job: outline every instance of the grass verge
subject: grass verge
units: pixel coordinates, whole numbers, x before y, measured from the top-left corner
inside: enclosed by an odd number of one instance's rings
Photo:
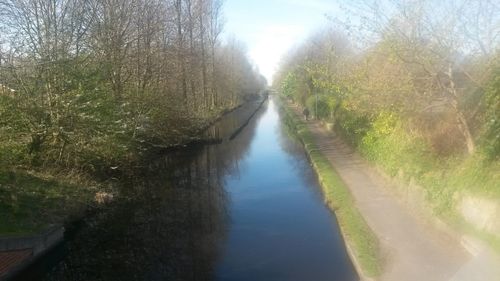
[[[315,143],[312,135],[307,126],[291,109],[284,105],[283,108],[286,114],[287,123],[294,128],[296,133],[303,144],[317,175],[324,194],[327,206],[335,212],[339,224],[344,237],[352,250],[352,253],[361,268],[363,274],[369,277],[375,277],[380,274],[381,266],[381,260],[379,256],[378,240],[377,239],[355,206],[354,201],[347,187],[328,160],[319,150]]]
[[[62,176],[56,177],[44,174],[26,171],[12,171],[0,170],[0,216],[1,220],[0,227],[0,236],[19,236],[33,234],[38,232],[52,224],[58,224],[81,214],[93,199],[96,188],[87,182],[84,183],[82,179],[76,181],[74,176]]]

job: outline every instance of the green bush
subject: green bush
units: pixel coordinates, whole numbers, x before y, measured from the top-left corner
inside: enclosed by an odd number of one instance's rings
[[[296,100],[298,93],[297,94],[298,90],[297,91],[298,84],[297,77],[293,72],[289,72],[286,76],[284,80],[281,84],[281,94],[288,98],[289,99]]]
[[[345,108],[341,108],[337,115],[337,119],[335,124],[336,128],[351,145],[357,146],[360,144],[363,138],[370,129],[371,127],[371,123],[369,117],[366,115],[360,114],[354,111]]]
[[[389,112],[381,112],[374,119],[359,144],[358,149],[365,158],[381,167],[391,176],[403,176],[403,180],[408,181],[412,179],[424,187],[426,197],[436,213],[455,216],[454,195],[463,192],[475,194],[481,194],[485,196],[500,198],[500,175],[498,171],[500,167],[500,162],[490,160],[490,156],[485,153],[477,153],[472,156],[457,156],[445,158],[434,155],[429,144],[419,136],[414,134],[405,126],[406,122],[393,113]]]
[[[309,97],[306,102],[306,106],[310,111],[312,116],[316,117],[317,118],[325,120],[330,118],[332,110],[331,110],[329,102],[329,98],[325,95],[318,94]],[[316,111],[317,108],[317,113]]]
[[[486,90],[484,99],[486,106],[484,117],[485,128],[480,140],[485,156],[490,160],[500,160],[500,87],[500,67],[496,72],[496,74]]]

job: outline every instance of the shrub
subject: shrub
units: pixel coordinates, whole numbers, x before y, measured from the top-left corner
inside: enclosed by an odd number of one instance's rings
[[[495,78],[492,80],[485,93],[484,102],[487,105],[484,116],[484,132],[481,137],[480,143],[483,147],[484,155],[490,160],[500,160],[500,118],[499,114],[500,110],[500,67],[496,72]]]
[[[306,102],[306,106],[310,111],[312,115],[313,116],[317,117],[317,118],[325,120],[330,118],[332,110],[331,110],[329,102],[329,98],[325,95],[318,94],[309,97]],[[317,107],[317,111],[316,113],[316,109]]]
[[[369,117],[366,115],[355,112],[355,111],[344,108],[341,108],[337,115],[336,125],[335,123],[336,128],[350,144],[357,146],[359,145],[363,138],[370,129],[371,127],[371,123]]]

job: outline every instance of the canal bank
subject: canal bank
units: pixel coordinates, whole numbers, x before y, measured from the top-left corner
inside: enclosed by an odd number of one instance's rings
[[[118,183],[119,179],[126,171],[116,168],[108,175],[109,179],[85,182],[91,187],[85,189],[79,185],[61,183],[55,178],[40,180],[28,173],[24,174],[13,174],[6,179],[0,178],[0,187],[14,190],[17,183],[22,191],[30,190],[30,200],[20,196],[19,201],[23,202],[22,208],[29,208],[30,212],[19,210],[23,213],[32,213],[33,220],[37,220],[41,223],[35,228],[12,234],[0,233],[0,280],[37,280],[67,254],[65,240],[72,240],[73,232],[77,232],[83,222],[100,216],[114,206],[121,203],[111,201],[128,200],[129,194],[121,195],[123,184]],[[151,149],[151,154],[162,154],[179,155],[178,151],[196,149],[205,144],[220,143],[227,139],[234,138],[242,131],[267,100],[267,93],[263,92],[257,98],[251,100],[223,113],[200,132],[198,138],[187,140],[181,145],[165,147],[155,147]],[[127,166],[145,166],[149,165],[148,161],[139,162]],[[12,231],[17,229],[4,224],[2,230],[6,229]],[[50,220],[51,225],[44,227],[44,220]],[[42,217],[47,214],[53,214],[49,219]],[[142,174],[141,167],[134,168]],[[106,184],[106,192],[100,189]],[[83,188],[85,192],[74,192]],[[51,224],[57,222],[57,227]],[[137,171],[128,171],[135,174]]]
[[[465,269],[469,274],[475,271],[467,269],[469,256],[457,241],[453,239],[446,233],[428,224],[411,212],[391,193],[386,188],[389,184],[379,175],[373,174],[367,163],[339,138],[333,135],[328,131],[317,121],[302,122],[299,108],[290,104],[285,104],[285,108],[294,120],[299,123],[298,129],[305,140],[305,145],[309,147],[311,142],[313,147],[308,149],[312,154],[317,153],[327,160],[329,168],[337,173],[352,197],[354,205],[375,235],[379,244],[379,250],[378,259],[382,261],[382,267],[377,280],[470,280],[457,277]],[[494,273],[490,269],[490,279],[469,279],[472,280],[496,280]],[[486,275],[479,271],[477,266],[475,278]],[[342,216],[338,215],[340,221]],[[349,244],[350,239],[346,237]]]
[[[66,244],[68,255],[43,280],[237,280],[319,280],[355,281],[357,277],[347,254],[335,217],[323,203],[324,198],[301,144],[288,136],[282,118],[272,100],[264,103],[238,135],[226,138],[220,143],[190,147],[160,155],[148,162],[148,166],[123,180],[124,200],[113,200],[105,211],[84,220],[72,239]],[[230,131],[223,128],[213,128],[214,132]]]
[[[378,241],[375,235],[356,208],[354,200],[347,187],[323,153],[321,148],[314,142],[314,137],[310,131],[307,124],[294,106],[289,104],[285,100],[280,100],[282,109],[284,113],[285,122],[289,125],[302,143],[318,178],[325,197],[325,204],[335,213],[339,223],[339,227],[342,234],[351,259],[357,271],[360,275],[361,280],[370,280],[376,277],[380,274],[382,266],[382,260],[380,255]]]

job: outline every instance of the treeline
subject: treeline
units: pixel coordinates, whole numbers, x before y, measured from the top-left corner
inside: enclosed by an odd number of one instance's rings
[[[460,190],[500,196],[499,176],[500,138],[500,44],[500,7],[493,1],[397,1],[355,1],[356,4],[349,5],[346,12],[352,16],[350,24],[332,19],[331,25],[317,33],[295,48],[284,58],[274,84],[285,97],[308,107],[317,118],[334,123],[336,130],[366,157],[385,168],[392,175],[403,175],[407,179],[413,179],[429,188],[428,198],[433,198],[439,207],[448,208],[453,204],[453,192]]]
[[[0,114],[0,165],[27,165],[94,168],[104,165],[109,166],[134,156],[149,146],[173,146],[194,137],[209,122],[224,112],[257,95],[266,83],[249,62],[242,46],[235,40],[221,43],[222,22],[222,1],[216,0],[0,0]]]

